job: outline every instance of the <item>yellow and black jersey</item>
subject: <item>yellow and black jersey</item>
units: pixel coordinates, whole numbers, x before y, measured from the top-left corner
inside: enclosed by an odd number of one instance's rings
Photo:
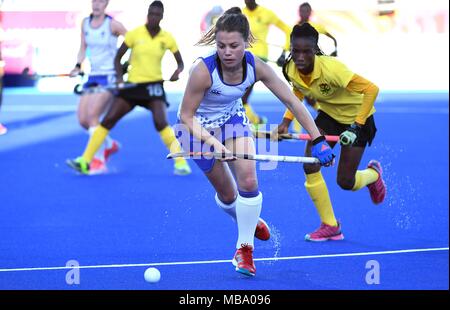
[[[345,124],[350,124],[356,121],[358,124],[364,124],[366,119],[375,112],[374,102],[378,93],[378,87],[371,82],[354,73],[346,66],[334,57],[324,56],[315,56],[314,67],[313,72],[306,76],[300,73],[291,59],[286,66],[285,72],[293,87],[294,93],[299,99],[303,100],[304,96],[310,97],[316,99],[318,104],[318,109],[324,112],[340,123]],[[292,120],[295,116],[287,109],[284,117]]]
[[[272,11],[259,5],[253,11],[248,9],[247,7],[243,8],[243,13],[247,18],[249,22],[251,31],[256,40],[249,49],[253,54],[265,60],[269,59],[268,58],[268,44],[266,41],[270,26],[274,25],[280,29],[285,33],[285,43],[284,50],[288,51],[290,47],[290,36],[291,28],[277,17],[277,15]]]
[[[159,33],[154,37],[151,36],[145,25],[128,32],[125,36],[124,43],[131,49],[130,64],[130,68],[128,74],[128,82],[135,83],[142,83],[162,81],[163,79],[162,75],[161,62],[166,50],[170,50],[173,54],[178,51],[178,47],[174,38],[170,33],[161,29]]]

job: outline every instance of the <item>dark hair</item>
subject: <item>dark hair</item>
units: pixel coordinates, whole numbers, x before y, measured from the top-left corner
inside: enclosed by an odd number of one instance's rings
[[[312,26],[308,23],[306,22],[299,25],[295,25],[292,30],[290,37],[291,43],[294,38],[298,38],[303,37],[301,38],[306,38],[308,37],[313,39],[316,45],[318,44],[319,34],[317,30]]]
[[[312,9],[310,4],[307,2],[302,3],[299,7],[299,8],[307,6],[305,7],[309,7],[309,9]]]
[[[150,4],[149,9],[152,7],[156,7],[160,8],[164,13],[164,6],[162,2],[158,0],[157,0],[155,1],[154,1]]]
[[[215,42],[215,38],[216,34],[220,31],[233,32],[237,32],[241,33],[245,41],[251,43],[255,41],[254,37],[251,33],[249,23],[245,15],[243,15],[241,9],[238,7],[232,7],[223,13],[219,18],[214,26],[209,29],[209,30],[201,39],[197,44],[202,46],[211,45]]]
[[[316,55],[320,56],[324,54],[322,50],[320,49],[318,45],[319,35],[318,31],[312,26],[308,23],[306,22],[302,24],[294,26],[290,35],[291,47],[292,45],[292,41],[297,38],[311,38],[313,41],[315,45],[316,51]],[[292,55],[290,54],[289,54],[283,67],[282,71],[284,76],[289,83],[290,79],[288,78],[287,71],[287,66],[288,62],[292,59]]]

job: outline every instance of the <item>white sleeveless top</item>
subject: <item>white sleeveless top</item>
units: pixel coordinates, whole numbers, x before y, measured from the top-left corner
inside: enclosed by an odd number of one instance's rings
[[[83,24],[83,32],[88,51],[88,56],[91,67],[90,75],[107,75],[115,73],[114,64],[114,60],[117,50],[117,42],[118,38],[111,32],[111,23],[112,17],[106,15],[103,24],[98,28],[92,28],[90,24],[90,17],[84,19]]]
[[[221,127],[224,124],[232,117],[237,114],[241,114],[244,118],[245,112],[242,102],[242,97],[248,88],[256,82],[256,75],[254,57],[250,52],[245,51],[246,70],[245,77],[242,83],[233,85],[227,84],[223,81],[218,70],[218,56],[215,50],[211,55],[201,58],[207,67],[209,71],[212,83],[211,87],[207,89],[203,98],[196,112],[195,116],[197,120],[204,128],[209,129]],[[180,116],[180,108],[177,115]]]

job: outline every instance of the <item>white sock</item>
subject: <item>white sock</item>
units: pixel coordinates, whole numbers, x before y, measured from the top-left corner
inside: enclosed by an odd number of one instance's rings
[[[104,155],[105,145],[106,143],[104,142],[100,147],[96,154],[95,154],[94,158],[101,159],[99,160],[105,161]],[[95,131],[97,127],[97,126],[93,127],[90,127],[88,130],[90,136],[92,136]],[[107,137],[108,139],[108,136]]]
[[[231,216],[234,221],[236,221],[236,200],[234,201],[230,204],[226,204],[220,200],[217,193],[216,192],[215,198],[217,205],[225,212]]]
[[[255,197],[249,198],[245,198],[239,195],[236,202],[236,210],[238,229],[238,240],[236,246],[237,250],[244,244],[254,247],[254,236],[256,227],[258,222],[262,207],[262,202],[263,200],[262,193],[259,193],[259,195]]]

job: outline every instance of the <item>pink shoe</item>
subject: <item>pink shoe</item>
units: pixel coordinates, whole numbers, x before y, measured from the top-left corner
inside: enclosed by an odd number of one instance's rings
[[[0,136],[6,134],[8,130],[7,129],[4,125],[0,123]]]
[[[266,222],[262,219],[260,218],[257,224],[255,232],[255,237],[260,240],[265,241],[269,239],[270,237],[270,229]]]
[[[368,165],[368,168],[370,168],[374,170],[378,173],[379,177],[378,178],[375,182],[368,185],[367,186],[369,190],[371,198],[373,202],[373,203],[378,204],[382,203],[384,201],[386,194],[386,186],[382,178],[383,171],[381,165],[378,161],[374,160],[371,160]]]
[[[107,168],[105,162],[97,158],[94,158],[89,165],[89,175],[94,175],[101,174],[107,171]]]
[[[108,160],[110,156],[118,152],[121,146],[120,145],[116,140],[113,140],[112,144],[110,148],[105,148],[104,153],[104,157],[106,162]]]
[[[338,226],[333,226],[323,223],[321,223],[320,227],[315,231],[309,234],[305,234],[305,240],[308,241],[318,242],[330,240],[343,240],[344,236],[341,231],[341,225],[338,221]]]

